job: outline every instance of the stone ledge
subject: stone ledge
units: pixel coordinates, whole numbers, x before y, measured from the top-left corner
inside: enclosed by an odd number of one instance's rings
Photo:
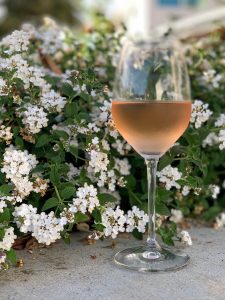
[[[114,253],[124,248],[139,244],[141,243],[130,236],[120,237],[115,248],[111,249],[111,240],[99,241],[93,245],[84,245],[83,239],[84,235],[79,233],[71,236],[71,245],[67,245],[60,241],[48,249],[34,250],[32,254],[25,251],[18,252],[18,258],[23,258],[25,263],[23,268],[12,268],[7,272],[0,272],[0,300],[31,300],[35,299],[44,300],[52,299],[56,300],[85,299],[97,300],[101,299],[106,300],[146,299],[198,300],[225,299],[225,230],[216,230],[209,228],[192,228],[190,232],[193,239],[193,246],[184,250],[191,256],[191,262],[187,267],[176,272],[160,273],[139,273],[119,268],[113,264],[112,259]]]

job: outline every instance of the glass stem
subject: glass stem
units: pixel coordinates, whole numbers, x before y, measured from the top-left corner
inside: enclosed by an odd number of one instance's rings
[[[147,243],[152,249],[157,247],[156,237],[155,226],[155,215],[156,195],[156,176],[158,160],[159,160],[158,156],[157,156],[145,160],[147,166],[147,170],[148,190],[148,214],[149,218],[148,229],[148,234]]]

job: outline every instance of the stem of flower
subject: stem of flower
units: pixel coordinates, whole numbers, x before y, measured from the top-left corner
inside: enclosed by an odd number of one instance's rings
[[[62,198],[61,198],[57,187],[54,185],[54,188],[58,199],[61,205],[62,203],[63,205],[63,201]]]

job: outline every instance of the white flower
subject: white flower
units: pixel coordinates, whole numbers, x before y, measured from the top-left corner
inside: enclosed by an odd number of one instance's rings
[[[103,187],[106,183],[108,189],[113,192],[114,190],[115,192],[116,183],[119,184],[119,180],[116,175],[113,169],[108,171],[101,171],[98,177],[97,178],[93,177],[93,173],[90,172],[90,177],[93,180],[97,179],[97,184],[99,187]]]
[[[41,29],[41,33],[39,34],[39,38],[42,42],[42,44],[40,47],[43,53],[46,54],[55,54],[55,53],[63,48],[63,42],[65,38],[65,34],[53,20],[45,16],[44,21],[45,21],[45,25]]]
[[[124,227],[126,220],[126,218],[123,211],[118,207],[114,210],[111,208],[106,208],[106,210],[102,215],[102,224],[105,228],[104,229],[104,235],[107,237],[111,236],[114,240],[116,238],[119,232],[123,232],[125,231],[125,227]]]
[[[191,246],[192,244],[192,240],[188,232],[184,230],[180,232],[180,238],[182,243],[186,245]]]
[[[15,208],[15,210],[13,214],[15,218],[15,221],[20,231],[24,233],[31,232],[33,236],[37,239],[38,242],[44,244],[49,245],[54,242],[61,237],[59,232],[63,231],[63,226],[60,222],[60,219],[56,218],[53,211],[48,214],[42,212],[41,214],[37,214],[37,209],[31,205],[23,204],[20,206]]]
[[[93,185],[89,185],[86,183],[85,182],[84,187],[79,187],[76,193],[76,197],[74,199],[73,197],[73,202],[74,203],[70,204],[70,208],[69,211],[74,213],[78,212],[87,213],[85,212],[90,212],[91,213],[95,207],[99,206],[99,201],[97,195],[97,190]]]
[[[0,139],[1,139],[7,143],[5,144],[10,144],[10,143],[12,139],[13,135],[11,131],[11,127],[9,126],[7,127],[3,125],[0,125]]]
[[[200,83],[202,83],[202,84],[210,89],[214,88],[218,88],[219,86],[219,84],[222,79],[222,75],[220,74],[216,74],[216,71],[214,69],[210,69],[208,70],[203,72],[203,76],[200,79]]]
[[[157,172],[157,176],[158,176],[160,182],[165,183],[165,187],[168,191],[169,190],[173,187],[177,188],[178,190],[180,187],[180,186],[176,181],[182,178],[182,173],[178,171],[178,168],[174,167],[173,167],[170,165],[166,166],[164,169],[159,172]]]
[[[83,92],[87,92],[87,88],[85,84],[84,83],[81,87],[81,91]]]
[[[47,110],[50,112],[61,112],[65,105],[66,104],[65,97],[63,97],[58,93],[53,90],[50,91],[45,93],[44,92],[40,98],[41,105]]]
[[[17,237],[14,233],[14,228],[12,227],[8,227],[10,228],[5,229],[5,233],[3,238],[1,242],[0,240],[0,249],[4,251],[4,250],[9,251],[11,248],[14,242]]]
[[[20,230],[21,232],[25,233],[32,232],[33,226],[33,220],[34,214],[35,216],[37,212],[37,208],[33,207],[32,205],[28,205],[23,203],[19,206],[15,207],[15,209],[13,213],[12,213],[14,217],[14,221],[15,221],[17,226]]]
[[[208,133],[210,134],[203,140],[202,145],[205,148],[207,145],[211,146],[215,145],[219,143],[219,139],[217,135],[213,132],[210,132],[212,133]]]
[[[225,213],[223,212],[221,213],[216,217],[215,222],[215,228],[219,229],[220,228],[224,227],[225,225]]]
[[[59,219],[55,217],[54,213],[53,211],[48,214],[47,214],[43,212],[40,214],[34,215],[32,222],[33,223],[32,234],[37,240],[40,244],[41,243],[48,245],[55,242],[56,240],[61,238],[60,232],[63,230],[63,225],[60,224],[60,220]]]
[[[19,195],[15,194],[12,196],[6,196],[0,197],[0,200],[4,202],[7,201],[14,205],[16,204],[14,203],[21,203],[23,200]]]
[[[108,155],[105,153],[99,151],[93,150],[92,150],[89,152],[90,156],[89,165],[93,170],[96,173],[102,171],[106,171],[109,163]]]
[[[217,119],[215,123],[216,128],[217,127],[221,127],[225,125],[225,114],[221,113],[223,114],[220,114],[220,115]]]
[[[95,90],[92,90],[91,92],[91,96],[93,97],[97,97],[95,96],[97,95]]]
[[[100,128],[97,127],[96,123],[88,123],[87,127],[88,127],[88,131],[92,132],[96,132],[96,133],[100,131]],[[87,133],[87,130],[86,128],[86,131],[82,132],[83,131],[78,131],[81,133]]]
[[[23,30],[17,31],[19,30],[16,30],[11,34],[2,39],[1,44],[2,45],[8,48],[7,52],[10,54],[14,53],[15,52],[23,52],[28,50],[28,48],[30,41],[29,41],[31,37],[30,33]]]
[[[220,130],[218,136],[218,140],[220,144],[219,145],[219,149],[221,150],[225,149],[225,130]]]
[[[146,228],[146,224],[148,223],[148,215],[135,206],[133,206],[132,209],[127,212],[127,218],[126,222],[127,224],[126,231],[128,232],[132,232],[135,228],[140,232],[144,233]]]
[[[172,221],[176,223],[181,223],[183,219],[183,215],[182,211],[174,209],[171,209],[171,214],[170,221]]]
[[[104,150],[109,151],[110,149],[109,142],[108,144],[107,140],[102,140],[101,143]]]
[[[5,95],[6,95],[4,91],[3,90],[4,88],[7,84],[5,80],[4,79],[0,77],[0,96]]]
[[[30,153],[29,155],[27,150],[24,151],[18,150],[11,146],[7,148],[6,148],[5,152],[3,156],[3,166],[1,169],[2,172],[6,174],[6,178],[11,179],[17,178],[21,178],[23,176],[27,176],[33,168],[35,168],[38,162],[35,156],[31,154]]]
[[[192,105],[192,113],[190,122],[194,124],[195,128],[200,128],[204,122],[206,122],[212,114],[212,111],[208,109],[208,104],[204,104],[201,100],[195,100],[193,104]]]
[[[3,167],[1,168],[1,172],[6,174],[6,178],[11,180],[14,183],[16,190],[22,198],[26,196],[31,192],[33,188],[33,184],[29,180],[28,176],[32,169],[36,167],[37,163],[38,163],[35,156],[31,154],[28,154],[27,150],[23,151],[19,150],[16,150],[13,146],[9,146],[11,147],[6,148],[5,152],[3,156]]]
[[[33,191],[40,194],[43,197],[45,195],[48,188],[48,181],[50,180],[46,180],[39,177],[37,177],[34,182],[33,185]]]
[[[79,176],[80,170],[71,163],[67,163],[67,164],[69,167],[69,173],[68,171],[67,176],[69,180],[69,181],[73,180],[75,176],[76,177],[78,174]]]
[[[212,184],[210,186],[209,184],[209,189],[212,194],[212,198],[215,199],[217,199],[218,195],[220,192],[220,187],[218,185]]]
[[[182,190],[182,194],[183,196],[187,196],[190,192],[191,187],[190,189],[190,187],[185,185],[186,186],[183,186]]]
[[[0,78],[0,90],[6,85],[6,81],[1,77]]]
[[[24,117],[23,118],[22,121],[30,133],[35,134],[39,132],[43,127],[47,127],[48,123],[47,115],[46,111],[45,113],[42,107],[38,108],[37,106],[30,104],[28,104],[25,111],[20,114]]]
[[[98,145],[99,143],[99,138],[98,137],[94,137],[91,142],[93,145]]]
[[[33,183],[29,181],[28,177],[24,177],[18,178],[16,177],[12,179],[13,184],[14,182],[15,188],[18,192],[20,196],[21,197],[23,198],[29,195],[33,189]]]
[[[1,264],[3,264],[5,262],[6,258],[6,254],[2,252],[0,252],[0,271],[2,267]]]
[[[124,155],[129,151],[131,150],[131,147],[126,141],[118,139],[116,139],[114,143],[112,143],[112,147],[116,149],[119,154]],[[114,131],[110,131],[110,135],[111,135],[116,138],[118,134],[116,136],[116,137],[112,135],[112,132]],[[119,132],[115,131],[117,134]]]
[[[106,99],[103,103],[103,104],[100,108],[101,111],[98,117],[101,123],[102,121],[102,123],[106,122],[111,114],[111,103],[110,101],[106,101]]]
[[[2,213],[3,212],[5,207],[7,207],[7,205],[5,201],[4,200],[0,200],[0,213]]]
[[[115,158],[115,169],[119,171],[121,175],[128,175],[130,174],[130,170],[131,166],[129,163],[128,159],[126,158],[123,159]]]

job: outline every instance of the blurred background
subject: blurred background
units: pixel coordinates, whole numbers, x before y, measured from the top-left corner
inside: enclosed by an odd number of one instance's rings
[[[195,30],[206,30],[206,24],[211,25],[218,21],[225,22],[225,0],[109,0],[22,0],[0,0],[0,35],[3,36],[14,29],[18,29],[21,23],[28,22],[36,24],[40,23],[42,18],[47,15],[64,24],[76,28],[92,26],[92,17],[96,12],[100,12],[117,24],[124,22],[128,29],[128,32],[133,35],[138,34],[147,34],[153,28],[157,28],[161,30],[165,30],[170,26],[181,33],[195,27]]]

